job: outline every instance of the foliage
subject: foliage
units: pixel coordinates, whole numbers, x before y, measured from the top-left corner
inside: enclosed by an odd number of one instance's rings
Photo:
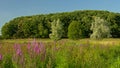
[[[14,65],[12,61],[12,57],[9,55],[8,54],[5,58],[5,60],[3,64],[3,68],[15,68]]]
[[[34,37],[39,38],[48,38],[50,33],[51,33],[51,23],[49,23],[57,19],[61,19],[60,20],[63,25],[63,33],[62,37],[63,37],[67,38],[68,34],[68,28],[69,24],[73,21],[76,21],[80,23],[81,24],[80,28],[82,25],[82,31],[84,32],[82,32],[85,38],[86,38],[90,37],[90,33],[91,33],[90,29],[92,21],[94,21],[93,16],[99,17],[107,21],[108,23],[109,21],[111,32],[112,37],[116,37],[114,38],[120,37],[120,15],[119,13],[115,13],[107,11],[93,10],[82,10],[78,11],[70,12],[54,13],[50,14],[45,14],[29,16],[24,16],[15,18],[12,20],[11,20],[2,27],[2,31],[1,34],[2,34],[4,38],[31,38],[29,37],[34,38]]]
[[[98,39],[109,38],[111,36],[110,33],[110,26],[108,22],[103,19],[102,19],[99,17],[95,17],[95,21],[92,23],[91,28],[91,29],[93,32],[90,37],[92,39]]]
[[[45,38],[48,37],[48,29],[45,28],[41,22],[38,26],[39,35],[41,38]]]
[[[63,34],[63,26],[59,18],[58,20],[54,20],[51,24],[51,29],[52,33],[49,35],[52,40],[56,41],[60,40]]]
[[[20,43],[20,40],[19,43],[21,44],[16,44],[8,42],[4,42],[0,44],[0,54],[2,57],[2,58],[0,57],[0,67],[3,68],[38,68],[119,68],[120,62],[120,45],[111,44],[111,46],[108,44],[99,44],[101,43],[94,44],[89,41],[84,40],[83,42],[70,40],[61,40],[56,43],[56,46],[54,46],[54,42],[49,42],[45,41],[43,42],[39,42],[34,39],[33,41],[29,41],[29,42],[24,41],[23,43]],[[101,41],[102,43],[106,41]],[[79,44],[75,42],[80,42]],[[120,42],[119,40],[118,42]]]
[[[79,22],[75,21],[72,21],[69,26],[68,29],[68,38],[73,39],[78,39],[82,37],[82,30],[80,26],[81,26]]]
[[[15,23],[13,22],[11,23],[7,23],[4,25],[2,31],[1,29],[2,35],[2,37],[5,38],[12,38],[15,33],[17,29],[17,27]]]

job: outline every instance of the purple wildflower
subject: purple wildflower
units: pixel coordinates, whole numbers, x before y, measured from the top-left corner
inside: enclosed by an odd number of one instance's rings
[[[20,45],[19,44],[15,44],[14,46],[15,50],[20,49]]]
[[[36,43],[36,45],[34,47],[34,51],[37,55],[38,54],[40,53],[40,49],[38,43]]]
[[[22,54],[21,48],[19,44],[15,44],[14,47],[16,51],[16,54],[19,56],[23,55]]]
[[[22,55],[22,53],[21,49],[17,49],[16,52],[17,55],[20,56]]]
[[[1,53],[0,56],[0,61],[1,61],[3,57]]]

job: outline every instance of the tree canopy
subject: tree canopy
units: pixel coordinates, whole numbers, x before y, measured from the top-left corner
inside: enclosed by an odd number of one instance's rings
[[[38,38],[48,38],[50,33],[51,33],[51,22],[52,22],[57,19],[60,19],[61,23],[62,21],[63,27],[63,33],[62,37],[67,38],[68,36],[68,27],[72,21],[76,21],[80,23],[80,28],[82,25],[82,33],[86,39],[87,38],[91,36],[89,35],[93,32],[90,30],[91,24],[94,20],[93,18],[94,16],[99,17],[107,21],[108,23],[109,21],[111,32],[112,37],[117,38],[119,37],[120,39],[120,13],[116,13],[107,11],[97,10],[78,10],[80,11],[66,12],[58,13],[44,14],[28,16],[24,16],[15,18],[12,20],[11,20],[5,24],[2,28],[1,33],[4,39],[5,38],[35,38],[33,37]]]
[[[52,33],[48,36],[53,40],[56,41],[60,40],[63,34],[63,25],[60,20],[59,18],[58,20],[54,20],[51,24],[51,29]]]
[[[90,38],[95,39],[100,39],[107,38],[111,37],[110,31],[110,27],[109,23],[105,20],[100,18],[101,17],[94,17],[94,22],[90,23],[93,25],[91,25],[91,29],[93,33],[91,34]]]
[[[82,26],[80,25],[80,23],[76,21],[73,21],[70,24],[68,28],[68,38],[75,40],[76,39],[82,38],[82,28],[81,28]],[[81,27],[80,27],[81,26]]]

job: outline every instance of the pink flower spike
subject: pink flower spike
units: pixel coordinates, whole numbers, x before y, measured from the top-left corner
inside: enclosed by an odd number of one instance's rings
[[[34,46],[34,52],[38,54],[40,53],[40,49],[38,43]]]
[[[30,42],[29,41],[27,47],[29,51],[31,48]]]
[[[15,50],[20,49],[20,45],[19,44],[15,44],[14,47]]]
[[[0,56],[0,61],[1,61],[3,57],[1,53]]]
[[[17,49],[16,52],[17,55],[20,56],[22,55],[22,53],[21,49]]]

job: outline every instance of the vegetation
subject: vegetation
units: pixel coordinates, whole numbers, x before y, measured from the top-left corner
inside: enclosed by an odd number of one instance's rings
[[[120,14],[106,11],[90,10],[83,10],[85,11],[81,11],[67,12],[50,14],[38,15],[19,17],[14,19],[5,24],[2,28],[2,37],[0,34],[0,68],[120,68],[120,39],[103,39],[106,38],[110,37],[116,38],[120,38]],[[44,39],[21,39],[19,38],[46,38]],[[62,38],[68,38],[70,39],[65,39],[59,40]],[[101,39],[103,40],[92,40],[92,39]],[[91,39],[83,39],[86,38],[90,38],[88,37],[93,38]],[[71,39],[78,39],[76,40],[69,40]],[[48,38],[49,37],[53,40],[48,39]],[[57,41],[58,42],[52,42],[54,41],[52,40]]]
[[[56,44],[56,46],[54,46],[54,42],[53,42],[50,40],[46,40],[46,42],[43,38],[43,40],[39,39],[35,40],[34,38],[33,42],[30,38],[28,43],[28,39],[24,40],[20,40],[16,42],[17,39],[14,40],[1,40],[0,47],[0,68],[36,68],[119,68],[120,66],[120,40],[118,39],[104,39],[103,41],[86,39],[77,40],[75,41],[66,39],[58,41]],[[95,42],[97,44],[92,44]],[[97,43],[100,42],[102,43]],[[38,42],[39,41],[41,42]],[[111,43],[108,43],[109,42]],[[108,44],[105,44],[106,43]]]
[[[98,39],[109,38],[111,36],[110,33],[110,27],[108,26],[110,26],[108,22],[103,19],[100,19],[100,17],[95,17],[95,21],[92,23],[91,28],[91,29],[93,32],[90,37],[90,38],[94,39]]]
[[[81,26],[79,22],[75,21],[72,21],[69,26],[68,29],[68,38],[73,39],[77,39],[82,38],[82,28],[79,26]]]
[[[90,29],[91,25],[91,24],[94,20],[93,16],[97,17],[101,17],[100,18],[105,20],[106,21],[110,24],[111,34],[113,38],[120,38],[120,15],[119,13],[115,13],[107,11],[90,10],[80,10],[82,11],[67,12],[59,13],[39,15],[28,16],[24,16],[16,18],[10,21],[3,26],[1,32],[2,30],[2,34],[3,38],[32,38],[48,38],[50,33],[51,33],[51,22],[52,22],[57,19],[61,19],[60,20],[63,25],[63,36],[61,37],[67,38],[68,36],[68,27],[72,21],[76,21],[80,23],[80,28],[82,25],[82,35],[84,35],[84,38],[89,38],[91,33],[92,33]]]
[[[51,28],[52,30],[51,31],[53,32],[49,35],[52,40],[56,41],[60,40],[63,34],[63,26],[59,19],[58,20],[54,20],[51,24]]]

